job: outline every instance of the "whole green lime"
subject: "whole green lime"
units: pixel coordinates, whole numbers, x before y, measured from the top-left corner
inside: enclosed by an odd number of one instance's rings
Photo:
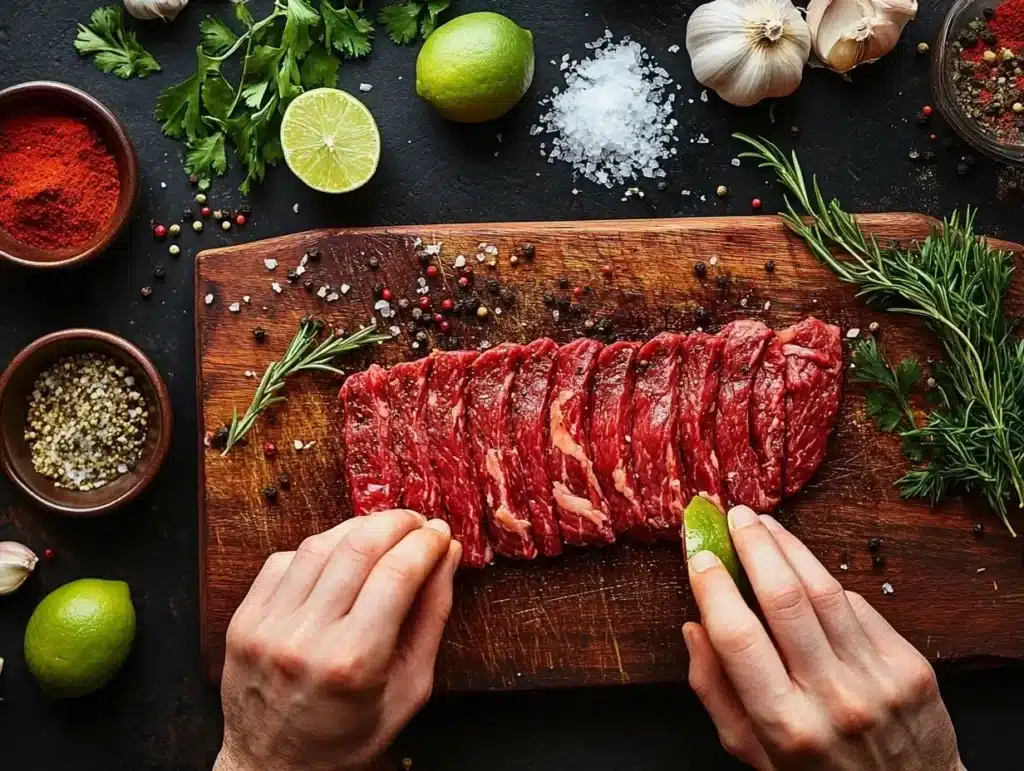
[[[684,511],[684,540],[686,556],[688,560],[696,553],[705,550],[710,551],[718,557],[736,582],[740,582],[743,571],[730,536],[727,517],[715,504],[700,496],[695,496]]]
[[[60,698],[84,696],[106,685],[119,670],[130,653],[135,636],[136,618],[128,584],[124,582],[93,579],[80,579],[60,587],[43,599],[32,614],[25,632],[24,651],[27,665],[45,693]]]
[[[503,15],[491,12],[477,12],[459,16],[435,30],[424,44],[417,59],[416,72],[418,94],[432,104],[444,117],[457,122],[476,123],[490,121],[508,112],[523,96],[531,85],[535,68],[532,32],[520,27]]]

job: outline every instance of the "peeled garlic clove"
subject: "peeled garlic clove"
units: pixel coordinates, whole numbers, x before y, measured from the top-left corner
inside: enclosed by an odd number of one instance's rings
[[[917,0],[810,0],[807,12],[807,21],[812,33],[814,52],[824,65],[838,72],[846,72],[861,64],[873,62],[894,48],[906,23],[913,19],[917,10]]]
[[[37,556],[29,549],[20,543],[7,541],[9,542],[0,542],[0,595],[8,595],[17,590],[30,576],[38,562]]]

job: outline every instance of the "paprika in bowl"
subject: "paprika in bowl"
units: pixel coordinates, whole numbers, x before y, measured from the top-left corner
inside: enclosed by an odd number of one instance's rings
[[[135,148],[123,124],[108,108],[86,93],[65,84],[39,81],[24,84],[0,91],[0,259],[30,267],[51,268],[81,264],[102,253],[126,225],[138,194],[138,162]]]

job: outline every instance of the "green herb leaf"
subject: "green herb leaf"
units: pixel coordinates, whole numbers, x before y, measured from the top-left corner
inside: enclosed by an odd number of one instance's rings
[[[95,64],[100,71],[113,74],[122,79],[128,79],[134,76],[144,78],[162,69],[154,57],[139,44],[134,33],[125,30],[122,8],[118,5],[97,8],[92,14],[88,26],[80,24],[74,46],[79,55],[93,55]]]
[[[163,121],[163,130],[166,135],[175,138],[186,138],[191,141],[208,134],[209,130],[202,119],[202,86],[211,71],[216,72],[218,67],[199,47],[197,51],[198,64],[196,73],[181,83],[168,88],[158,97],[155,113],[156,120]]]
[[[437,18],[440,13],[448,9],[450,4],[449,0],[428,0],[426,7],[427,13],[423,18],[420,25],[422,38],[427,39],[437,27]]]
[[[204,50],[212,56],[220,56],[226,53],[238,40],[238,35],[220,19],[209,15],[200,23],[200,32]]]
[[[398,44],[403,45],[410,43],[416,37],[419,17],[423,9],[423,4],[414,0],[407,0],[382,7],[379,13],[378,21],[384,24],[392,41]]]
[[[219,121],[226,121],[235,97],[234,91],[223,77],[217,75],[206,80],[201,89],[203,107],[215,118]]]
[[[337,86],[340,67],[340,61],[318,44],[314,44],[302,62],[300,69],[300,77],[302,89],[307,90],[319,87],[329,87],[333,88]]]
[[[206,137],[199,138],[188,143],[186,155],[185,170],[188,174],[197,176],[202,180],[208,180],[214,175],[223,175],[227,168],[227,162],[224,133],[218,132]]]
[[[344,6],[340,9],[336,9],[326,0],[321,3],[321,13],[325,24],[324,45],[328,50],[335,49],[346,57],[355,58],[368,55],[372,49],[373,25],[362,13],[362,8],[355,9]]]
[[[320,23],[320,15],[304,0],[287,0],[286,13],[286,23],[282,35],[282,46],[290,51],[296,61],[304,56],[310,49],[312,45],[312,32]]]
[[[254,18],[248,6],[248,0],[233,0],[232,4],[234,9],[234,13],[237,20],[244,25],[247,29],[251,29],[254,24]]]
[[[242,91],[242,98],[247,107],[258,110],[262,104],[270,85],[269,81],[262,81],[245,87]]]

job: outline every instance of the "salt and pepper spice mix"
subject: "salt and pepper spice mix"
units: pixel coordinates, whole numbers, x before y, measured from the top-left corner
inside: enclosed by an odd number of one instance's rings
[[[982,15],[968,22],[951,45],[954,55],[950,59],[950,78],[957,103],[965,115],[981,129],[999,141],[1012,144],[1024,144],[1024,4],[1024,0],[1005,0],[993,8],[986,8]]]
[[[63,358],[39,375],[29,396],[29,411],[24,436],[30,447],[33,466],[38,473],[52,480],[57,488],[83,491],[98,489],[127,473],[136,465],[142,455],[147,435],[149,408],[130,371],[111,356],[94,353],[82,353]]]

